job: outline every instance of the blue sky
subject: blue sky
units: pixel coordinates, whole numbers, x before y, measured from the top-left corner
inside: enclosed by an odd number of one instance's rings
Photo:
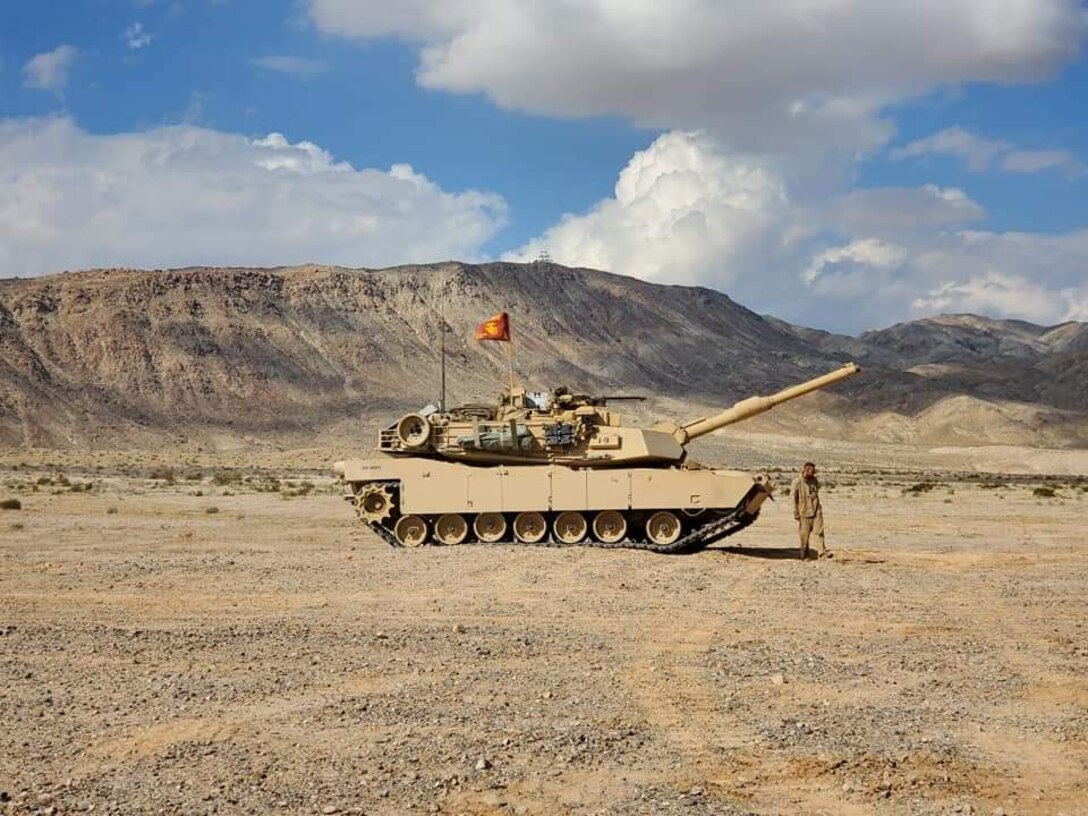
[[[1001,7],[990,0],[951,0],[941,9],[890,0],[721,4],[702,0],[561,3],[557,0],[408,0],[396,5],[370,0],[56,0],[31,3],[13,0],[0,6],[0,191],[0,277],[102,265],[281,264],[310,261],[365,266],[444,260],[529,259],[546,249],[555,259],[663,282],[712,286],[756,309],[819,327],[854,331],[943,311],[972,311],[1049,323],[1088,318],[1088,68],[1084,51],[1088,14],[1077,0],[1029,0]]]
[[[66,111],[85,129],[104,134],[184,122],[254,136],[280,131],[291,141],[310,140],[357,167],[384,167],[407,162],[446,189],[477,188],[501,192],[511,207],[511,224],[484,249],[496,253],[517,247],[550,225],[560,213],[577,211],[610,194],[617,175],[634,151],[650,145],[656,132],[635,127],[615,116],[573,120],[504,112],[480,94],[458,95],[420,89],[415,82],[416,48],[390,39],[360,45],[320,34],[292,2],[237,0],[144,3],[100,0],[49,0],[38,4],[13,2],[0,8],[0,52],[4,58],[0,116],[43,116]],[[19,68],[36,54],[49,51],[61,43],[73,43],[82,53],[63,93],[44,93],[25,87]],[[252,61],[281,54],[319,63],[313,75],[300,77],[255,66]],[[132,50],[123,32],[138,22],[152,39],[149,45]]]

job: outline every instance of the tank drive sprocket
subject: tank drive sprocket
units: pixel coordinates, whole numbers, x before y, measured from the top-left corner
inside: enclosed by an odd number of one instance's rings
[[[357,515],[364,522],[370,524],[380,524],[390,518],[394,512],[395,503],[393,491],[391,485],[378,483],[364,486],[357,494],[355,504]]]

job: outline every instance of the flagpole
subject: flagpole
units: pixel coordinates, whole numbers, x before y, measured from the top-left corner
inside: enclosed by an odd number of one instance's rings
[[[509,378],[509,388],[512,397],[515,383],[514,375],[513,352],[513,343],[512,332],[510,332],[510,338],[507,343],[508,368]]]

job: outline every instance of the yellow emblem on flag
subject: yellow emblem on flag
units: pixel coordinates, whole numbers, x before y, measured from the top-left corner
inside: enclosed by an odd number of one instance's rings
[[[478,325],[475,331],[475,340],[480,341],[499,341],[510,342],[510,334],[509,317],[506,312],[502,312],[489,318]]]

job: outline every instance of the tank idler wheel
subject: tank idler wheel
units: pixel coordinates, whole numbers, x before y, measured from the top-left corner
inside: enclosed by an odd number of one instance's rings
[[[427,524],[420,516],[410,515],[399,519],[394,528],[395,537],[403,546],[412,548],[421,546],[425,543],[427,536]]]
[[[499,541],[506,535],[507,525],[505,518],[499,513],[482,513],[476,517],[473,526],[474,531],[480,542],[487,543],[495,543]]]
[[[618,543],[626,537],[627,531],[627,523],[622,513],[615,510],[607,510],[597,513],[593,521],[593,533],[597,540],[603,543],[610,544]]]
[[[547,523],[543,515],[538,512],[522,512],[515,517],[513,525],[515,536],[521,542],[529,544],[536,544],[543,540],[547,532]]]
[[[389,486],[384,484],[370,484],[360,489],[357,494],[356,501],[356,510],[360,519],[368,523],[382,522],[389,518],[392,512],[394,501],[392,493]]]
[[[438,518],[434,525],[434,538],[443,545],[457,545],[464,542],[468,533],[468,525],[464,517],[459,514],[444,514]]]
[[[679,539],[682,529],[682,525],[676,514],[670,511],[659,511],[652,514],[646,523],[646,534],[650,541],[656,545],[663,546],[671,545]]]
[[[587,534],[588,526],[585,518],[582,513],[574,511],[566,511],[558,515],[553,524],[553,530],[557,539],[564,544],[572,545],[581,542]]]

